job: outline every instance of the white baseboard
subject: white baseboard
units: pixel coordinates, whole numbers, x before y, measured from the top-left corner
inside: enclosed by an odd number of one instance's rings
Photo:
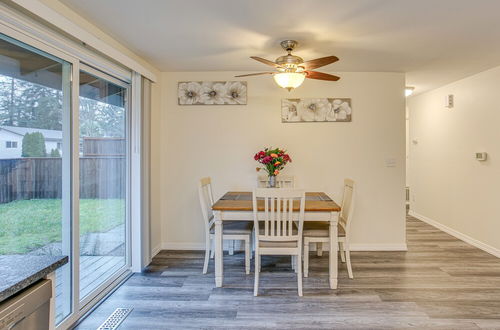
[[[407,244],[405,243],[396,243],[392,244],[350,244],[350,250],[353,251],[367,251],[365,252],[374,251],[407,251]]]
[[[165,243],[166,242],[162,243],[161,248],[163,250],[205,250],[205,244],[201,243],[185,242],[175,242]]]
[[[405,242],[400,244],[396,243],[394,244],[351,244],[351,251],[407,251],[407,246]],[[204,250],[206,246],[202,243],[186,242],[179,242],[175,243],[163,243],[160,247],[164,250]],[[243,250],[237,246],[236,245],[235,250]],[[227,250],[227,246],[225,243],[224,250]],[[315,247],[310,250],[314,251]]]
[[[162,249],[162,245],[160,244],[158,245],[152,249],[151,254],[151,258],[152,258],[158,254]]]
[[[473,246],[478,248],[499,258],[500,258],[500,250],[496,248],[484,243],[469,236],[447,226],[440,223],[435,220],[431,219],[412,210],[410,210],[408,214],[439,229]]]

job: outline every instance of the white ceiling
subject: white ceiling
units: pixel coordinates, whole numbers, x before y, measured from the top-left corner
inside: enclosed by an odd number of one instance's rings
[[[495,66],[500,65],[500,0],[316,0],[206,0],[60,0],[65,4],[143,57],[162,71],[266,71],[267,67],[248,58],[251,54],[273,60],[283,54],[278,42],[284,39],[297,39],[300,44],[295,54],[307,59],[331,55],[339,56],[340,61],[322,69],[328,72],[355,71],[394,71],[407,73],[407,85],[416,86],[418,92],[439,86]]]

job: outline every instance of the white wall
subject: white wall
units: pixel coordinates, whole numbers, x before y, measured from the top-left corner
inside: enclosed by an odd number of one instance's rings
[[[500,256],[500,204],[498,200],[500,193],[500,100],[498,96],[498,87],[500,83],[500,66],[409,99],[410,115],[410,140],[418,140],[418,144],[410,143],[410,169],[411,209],[416,215],[435,221],[437,225],[459,236]],[[455,106],[451,109],[445,108],[445,96],[452,93],[455,98]],[[475,152],[487,151],[489,159],[485,162],[475,161]]]
[[[203,229],[197,191],[198,179],[204,176],[212,176],[216,198],[229,190],[248,190],[255,186],[257,164],[253,159],[254,153],[265,146],[279,146],[288,150],[294,162],[283,172],[296,175],[298,185],[312,191],[326,191],[338,202],[341,197],[341,190],[344,177],[356,179],[358,191],[353,226],[353,243],[356,248],[400,249],[405,247],[405,221],[404,198],[405,172],[405,103],[404,96],[405,76],[400,73],[340,73],[342,79],[337,83],[308,80],[298,89],[290,93],[276,86],[271,77],[248,78],[248,106],[177,106],[177,81],[200,80],[234,80],[235,72],[180,72],[162,74],[162,102],[161,125],[157,152],[161,153],[160,167],[161,197],[162,240],[164,248],[200,248],[203,241]],[[281,99],[289,97],[352,97],[353,123],[281,123],[280,110]],[[397,167],[385,167],[386,158],[395,158]]]

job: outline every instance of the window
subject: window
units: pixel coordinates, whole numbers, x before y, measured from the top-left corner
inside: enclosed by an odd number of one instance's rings
[[[14,149],[18,147],[18,142],[16,141],[6,141],[6,148],[8,149],[12,149],[10,148]]]
[[[128,239],[126,234],[128,214],[127,188],[128,156],[127,148],[128,132],[127,128],[128,114],[128,85],[90,68],[80,71],[79,103],[80,143],[82,150],[80,157],[80,243],[80,300],[85,299],[114,274],[127,264],[126,256]]]
[[[0,123],[3,129],[22,136],[22,151],[17,154],[0,151],[0,173],[10,173],[0,177],[0,254],[71,255],[70,241],[71,221],[65,221],[65,210],[70,208],[70,198],[63,193],[64,185],[69,186],[69,178],[63,175],[64,167],[68,168],[70,163],[67,159],[47,157],[46,139],[55,136],[61,136],[69,131],[69,121],[64,122],[70,111],[70,63],[0,34]],[[56,322],[61,321],[71,313],[71,265],[67,264],[56,271]],[[18,149],[18,141],[6,141],[6,149]]]
[[[67,328],[94,306],[102,294],[109,291],[130,272],[131,262],[130,244],[131,200],[131,147],[130,96],[132,73],[97,56],[88,57],[86,51],[61,51],[50,46],[52,41],[41,42],[27,30],[22,32],[0,24],[0,126],[6,127],[23,138],[15,141],[8,135],[0,143],[0,173],[10,173],[0,177],[0,254],[40,254],[69,256],[69,263],[56,271],[55,318],[57,329]],[[94,67],[87,66],[79,60],[84,56]]]

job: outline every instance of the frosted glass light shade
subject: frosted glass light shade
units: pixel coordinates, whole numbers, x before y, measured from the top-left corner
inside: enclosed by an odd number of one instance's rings
[[[407,97],[412,95],[414,91],[415,87],[406,87],[405,90],[405,96]]]
[[[305,78],[305,73],[283,72],[285,73],[278,73],[273,76],[275,81],[280,87],[285,88],[290,90],[290,89],[299,87],[303,82]]]

